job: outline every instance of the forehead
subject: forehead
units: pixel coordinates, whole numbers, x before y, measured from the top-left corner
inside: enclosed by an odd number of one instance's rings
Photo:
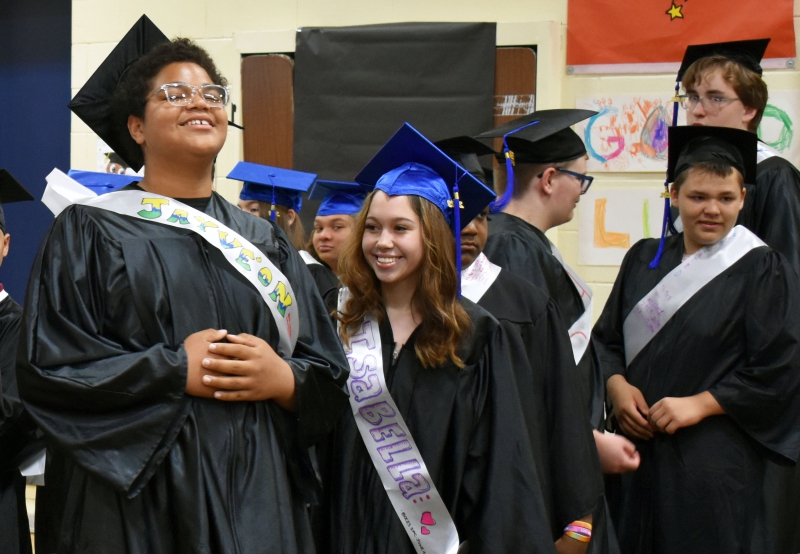
[[[157,87],[161,84],[175,82],[183,82],[196,85],[211,84],[212,82],[210,77],[202,67],[192,62],[175,62],[169,64],[160,70],[154,78],[154,83]]]
[[[681,188],[681,192],[702,192],[710,194],[734,191],[741,191],[741,187],[739,179],[739,173],[735,170],[725,177],[721,177],[717,175],[703,171],[690,171],[685,182]]]
[[[699,74],[694,83],[688,86],[686,90],[699,91],[717,91],[725,93],[732,93],[735,97],[735,92],[733,88],[723,77],[723,70],[720,68],[712,68]]]
[[[315,224],[322,225],[326,225],[333,224],[339,222],[345,222],[352,221],[353,217],[349,215],[343,214],[331,214],[333,215],[321,216],[315,216]]]
[[[379,219],[396,219],[403,218],[417,221],[418,217],[412,207],[410,198],[406,195],[394,196],[390,196],[380,190],[375,193],[368,212],[368,217]]]

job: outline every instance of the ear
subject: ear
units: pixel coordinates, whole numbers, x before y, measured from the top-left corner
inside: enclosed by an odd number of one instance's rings
[[[128,118],[127,125],[129,132],[134,140],[137,144],[142,145],[145,143],[144,130],[144,122],[142,118],[133,115],[129,115]]]
[[[755,117],[758,111],[757,109],[752,107],[744,106],[744,113],[742,117],[742,121],[745,130],[749,130],[749,124]]]
[[[670,192],[671,206],[677,208],[678,206],[678,197],[679,191],[673,186],[675,185],[671,185],[670,188]]]
[[[297,212],[292,209],[288,209],[287,212],[288,225],[292,225],[297,217]]]
[[[5,234],[4,237],[2,244],[2,251],[0,256],[0,260],[8,255],[11,235],[9,234]],[[0,231],[0,236],[2,233],[2,231]]]
[[[740,201],[739,210],[740,211],[742,210],[744,206],[744,202],[747,191],[746,187],[743,186],[741,190],[742,194]]]
[[[548,167],[542,174],[542,176],[539,180],[539,188],[545,196],[549,196],[553,194],[554,186],[553,179],[556,173],[556,169],[552,167]]]

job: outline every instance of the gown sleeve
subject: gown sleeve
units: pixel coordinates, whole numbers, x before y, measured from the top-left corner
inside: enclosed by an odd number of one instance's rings
[[[177,434],[190,409],[189,397],[184,394],[187,359],[184,347],[171,347],[163,343],[148,345],[147,332],[136,315],[120,246],[102,235],[97,228],[74,207],[70,207],[55,221],[35,260],[28,289],[24,323],[18,355],[18,381],[20,394],[27,409],[55,448],[65,451],[88,472],[101,476],[122,491],[131,492],[135,481],[148,462],[159,463]]]
[[[477,393],[483,397],[475,404],[482,407],[476,423],[466,465],[458,511],[454,517],[460,528],[461,539],[468,541],[470,554],[502,553],[506,552],[555,553],[546,510],[520,403],[517,399],[517,384],[511,369],[513,363],[514,347],[504,330],[499,326],[494,328],[478,363],[484,382]],[[476,329],[476,334],[486,330]]]
[[[800,283],[796,274],[781,255],[774,251],[768,253],[751,272],[745,315],[746,360],[743,366],[728,373],[709,390],[725,411],[748,434],[767,449],[790,462],[796,461],[800,452],[800,428],[797,423],[800,419],[800,315]]]

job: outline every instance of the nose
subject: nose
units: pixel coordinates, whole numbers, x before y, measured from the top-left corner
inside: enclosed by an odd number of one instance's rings
[[[321,240],[329,240],[330,238],[330,233],[328,228],[327,227],[323,227],[320,231],[315,232],[315,236],[316,236]]]
[[[461,232],[461,237],[474,237],[477,233],[477,229],[473,219]]]
[[[710,215],[717,215],[721,213],[720,206],[719,202],[715,200],[711,200],[705,204],[705,212]]]
[[[705,109],[703,105],[702,99],[698,99],[698,101],[692,109],[692,114],[696,116],[703,116],[706,114]]]
[[[203,108],[209,108],[210,104],[206,100],[201,89],[196,87],[193,91],[193,95],[190,102],[188,107]]]
[[[388,230],[385,229],[380,232],[377,243],[377,247],[381,249],[391,249],[393,245],[391,234]]]

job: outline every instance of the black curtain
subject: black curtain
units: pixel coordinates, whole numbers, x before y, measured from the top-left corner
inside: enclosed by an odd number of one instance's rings
[[[333,28],[303,28],[297,33],[294,82],[295,105],[294,142],[294,169],[313,172],[326,179],[351,180],[401,125],[408,122],[433,141],[459,135],[474,135],[492,127],[496,30],[496,23],[405,23]]]

